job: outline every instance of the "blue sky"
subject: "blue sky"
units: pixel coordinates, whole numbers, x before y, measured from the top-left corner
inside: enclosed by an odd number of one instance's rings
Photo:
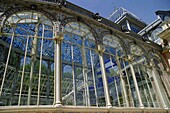
[[[97,13],[97,12],[102,16],[106,18],[113,12],[114,8],[123,7],[129,11],[133,13],[147,23],[150,23],[156,19],[157,19],[157,16],[155,15],[155,11],[160,10],[170,10],[170,0],[66,0],[74,4],[79,5],[79,6],[91,11],[95,13]]]

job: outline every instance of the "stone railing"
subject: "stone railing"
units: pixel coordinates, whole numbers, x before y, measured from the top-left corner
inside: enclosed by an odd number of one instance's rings
[[[170,111],[170,109],[153,108],[131,108],[133,107],[126,108],[106,107],[91,107],[75,106],[65,106],[57,107],[50,105],[52,106],[7,106],[9,107],[5,106],[0,107],[0,113],[24,113],[22,112],[29,113],[27,112],[36,113],[56,113],[60,112],[67,113],[74,112],[85,113],[83,112],[90,113],[96,112],[109,113],[169,113]]]

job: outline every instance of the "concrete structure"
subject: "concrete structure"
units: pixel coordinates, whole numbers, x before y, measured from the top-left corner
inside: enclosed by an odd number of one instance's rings
[[[169,112],[170,102],[170,86],[169,84],[170,80],[168,72],[169,68],[162,55],[162,47],[152,42],[148,44],[143,38],[143,37],[133,32],[124,31],[120,25],[112,22],[102,17],[97,13],[95,14],[71,3],[63,0],[15,0],[15,5],[13,0],[0,0],[0,7],[0,73],[0,112],[12,113],[25,112],[51,113],[60,112],[108,112],[115,113],[120,112],[129,113],[127,112],[141,113],[145,112],[150,113],[156,113],[161,112],[165,113]]]

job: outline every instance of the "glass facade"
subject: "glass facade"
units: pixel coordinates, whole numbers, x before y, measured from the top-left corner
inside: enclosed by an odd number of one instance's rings
[[[168,84],[170,81],[169,75],[165,71],[166,66],[160,55],[155,52],[151,51],[147,54],[143,47],[135,43],[131,44],[133,40],[129,40],[129,44],[126,49],[125,39],[122,41],[119,36],[111,33],[107,33],[96,38],[92,25],[91,26],[84,22],[76,20],[77,21],[68,21],[64,24],[60,21],[55,21],[50,19],[44,14],[37,11],[27,11],[23,10],[12,14],[1,22],[0,51],[0,106],[11,106],[16,105],[20,106],[27,105],[56,105],[60,104],[64,106],[86,106],[105,107],[110,105],[114,107],[145,107],[162,108],[169,107],[170,90],[170,85]]]

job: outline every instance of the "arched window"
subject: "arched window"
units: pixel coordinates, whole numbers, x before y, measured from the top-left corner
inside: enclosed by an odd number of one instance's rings
[[[166,68],[166,67],[161,58],[161,56],[155,53],[151,52],[150,55],[151,59],[152,58],[154,65],[154,67],[158,73],[158,75],[159,81],[160,79],[163,84],[164,90],[165,88],[165,94],[168,96],[166,97],[170,97],[170,93],[169,88],[170,90],[170,84],[169,86],[170,79],[168,73],[167,74],[165,70]]]
[[[4,52],[7,57],[5,62],[1,62],[4,64],[4,67],[0,69],[4,69],[3,74],[1,72],[1,99],[4,105],[26,105],[53,104],[53,99],[54,91],[52,87],[54,86],[53,79],[53,72],[52,65],[54,61],[54,43],[51,39],[53,38],[53,22],[41,13],[34,11],[22,11],[13,14],[8,18],[4,21],[2,31],[2,37],[0,37],[1,42],[5,44],[8,49]],[[6,100],[10,100],[9,102]]]
[[[134,70],[138,86],[139,90],[143,105],[146,107],[158,107],[159,105],[158,98],[155,98],[155,90],[153,85],[154,85],[151,78],[152,75],[150,75],[149,70],[148,66],[147,68],[146,52],[145,54],[141,47],[138,46],[134,44],[133,43],[130,47],[131,56],[133,57],[132,65],[133,65]],[[138,106],[139,103],[138,103],[136,95],[137,95],[135,89],[136,88],[132,88],[132,90],[135,102],[135,106]],[[135,85],[134,81],[131,81],[132,86],[134,83]],[[129,77],[132,78],[132,76]]]
[[[158,69],[165,70],[166,68],[165,63],[163,63],[163,61],[160,55],[157,54],[153,52],[150,52],[149,54],[150,58],[152,58],[155,64],[155,67]]]
[[[112,35],[105,35],[103,39],[103,43],[106,48],[106,52],[107,52],[114,55],[118,55],[119,57],[123,57],[123,55],[125,55],[124,51],[117,37],[116,37]]]
[[[123,72],[123,58],[125,55],[125,50],[123,50],[122,46],[119,40],[116,36],[112,35],[105,35],[103,38],[103,46],[105,47],[105,51],[103,55],[104,59],[106,73],[108,81],[108,85],[110,92],[110,96],[111,102],[113,106],[121,107],[126,106],[126,104],[124,98],[124,94],[126,95],[127,94],[126,90],[124,93],[123,90],[122,81],[124,82],[121,77],[121,75]],[[124,76],[126,76],[125,74]]]
[[[100,76],[101,72],[99,66],[99,62],[98,55],[96,52],[96,46],[95,39],[92,33],[86,25],[79,22],[70,22],[65,25],[64,38],[62,45],[62,66],[63,64],[62,73],[63,71],[62,78],[62,84],[66,84],[62,88],[62,100],[64,105],[71,105],[92,106],[96,106],[100,105],[101,106],[105,106],[105,101],[103,87]],[[69,86],[69,91],[68,89]]]

